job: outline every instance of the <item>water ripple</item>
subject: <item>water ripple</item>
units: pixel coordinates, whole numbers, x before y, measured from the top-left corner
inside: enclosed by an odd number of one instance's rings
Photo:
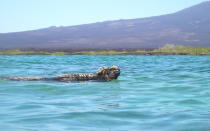
[[[64,56],[22,56],[0,56],[0,67],[1,71],[0,76],[53,76],[65,73],[93,73],[97,71],[98,67],[105,66],[118,65],[121,69],[121,75],[118,80],[107,82],[84,82],[72,83],[50,82],[22,82],[6,81],[0,80],[0,129],[5,131],[8,130],[30,130],[34,131],[39,130],[57,130],[61,131],[76,130],[106,130],[152,130],[157,131],[180,130],[210,130],[209,121],[210,112],[209,108],[210,92],[210,56],[115,56],[90,56],[86,55]]]

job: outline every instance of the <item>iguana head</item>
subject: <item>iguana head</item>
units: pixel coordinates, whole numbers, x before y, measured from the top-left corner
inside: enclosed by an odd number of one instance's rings
[[[117,79],[120,74],[120,68],[114,65],[110,67],[104,67],[99,69],[97,73],[96,73],[100,80],[112,80]]]

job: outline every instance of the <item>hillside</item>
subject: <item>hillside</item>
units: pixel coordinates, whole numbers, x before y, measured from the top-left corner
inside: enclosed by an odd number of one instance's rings
[[[125,20],[109,21],[97,23],[83,25],[62,27],[51,27],[43,29],[29,31],[10,33],[0,33],[0,49],[9,48],[9,49],[14,48],[43,48],[52,49],[56,48],[65,49],[128,49],[144,49],[157,48],[161,47],[167,43],[171,44],[175,44],[195,46],[210,46],[210,12],[210,2],[205,2],[200,4],[180,11],[172,14],[165,15],[146,18],[133,19]]]

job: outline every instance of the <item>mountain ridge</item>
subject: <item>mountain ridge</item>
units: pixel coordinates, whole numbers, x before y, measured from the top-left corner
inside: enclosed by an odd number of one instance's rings
[[[171,44],[175,44],[195,46],[210,46],[210,39],[208,35],[210,32],[210,14],[206,13],[210,11],[210,1],[206,1],[198,5],[193,6],[182,10],[175,13],[157,16],[142,18],[131,19],[100,22],[88,24],[79,25],[71,26],[52,27],[20,32],[4,33],[0,33],[0,48],[6,48],[10,49],[17,48],[43,48],[76,49],[137,49],[135,48],[142,49],[157,48],[161,47],[167,43]]]

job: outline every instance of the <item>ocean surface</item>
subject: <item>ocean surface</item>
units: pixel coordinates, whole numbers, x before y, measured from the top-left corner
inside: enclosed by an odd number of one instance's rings
[[[99,67],[105,66],[118,65],[121,70],[121,74],[118,79],[110,82],[76,82],[70,83],[38,81],[34,82],[12,81],[0,80],[0,131],[69,131],[73,130],[98,131],[137,131],[141,130],[162,131],[210,131],[210,56],[116,56],[92,56],[84,55],[62,56],[22,56],[0,56],[0,76],[52,76],[70,73],[93,73],[97,71]]]

